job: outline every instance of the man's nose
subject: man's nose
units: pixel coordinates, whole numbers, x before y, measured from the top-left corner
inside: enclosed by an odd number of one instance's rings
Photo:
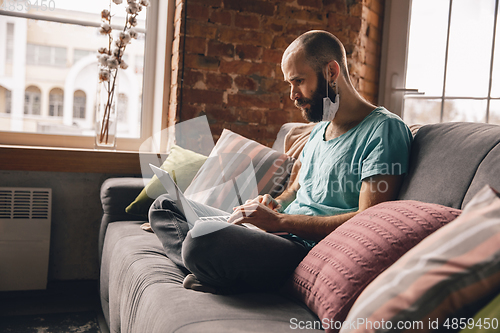
[[[300,98],[300,93],[298,89],[292,86],[291,89],[290,94],[290,98],[293,102],[294,101],[299,98]]]

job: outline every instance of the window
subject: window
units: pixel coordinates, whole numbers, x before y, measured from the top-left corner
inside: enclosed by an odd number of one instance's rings
[[[117,120],[120,122],[126,122],[127,120],[127,110],[129,101],[127,95],[121,92],[118,96],[117,115]]]
[[[55,88],[50,91],[49,98],[49,116],[54,117],[62,117],[63,115],[63,108],[64,94],[62,90],[58,88]]]
[[[444,1],[422,0],[387,1],[385,28],[387,32],[384,37],[388,39],[387,47],[384,51],[381,81],[381,102],[403,117],[408,124],[424,124],[454,121],[485,122],[500,124],[500,62],[498,24],[498,0],[485,0],[480,2],[472,0],[448,0]]]
[[[42,102],[38,108],[39,116],[31,119],[24,118],[24,110],[12,112],[12,125],[10,129],[0,128],[0,144],[11,144],[57,146],[63,144],[67,147],[84,148],[93,148],[94,125],[93,116],[88,114],[94,104],[97,79],[97,57],[86,57],[96,52],[99,47],[107,46],[107,39],[98,33],[101,10],[107,8],[107,1],[77,2],[70,0],[60,0],[49,10],[1,11],[0,18],[11,23],[16,34],[13,39],[13,59],[23,59],[22,63],[25,67],[15,79],[23,82],[12,89],[12,104],[15,110],[17,105],[28,105],[27,112],[33,113],[34,98],[31,93],[25,101],[18,99],[24,92],[24,87],[31,85],[38,86],[42,91],[38,93],[38,100]],[[168,99],[168,95],[163,96],[163,86],[169,80],[163,77],[170,60],[164,50],[170,49],[173,36],[173,13],[175,3],[170,0],[151,1],[151,7],[146,11],[141,12],[137,29],[140,35],[127,47],[126,58],[130,61],[128,70],[120,70],[119,75],[123,77],[120,90],[126,91],[128,100],[126,114],[123,118],[128,122],[118,134],[118,150],[138,150],[144,140],[161,129],[164,105]],[[125,19],[125,7],[128,3],[124,2],[120,6],[112,4],[114,34],[121,30]],[[135,74],[137,58],[145,65],[143,72]],[[0,35],[0,47],[7,44],[7,34]],[[50,130],[44,131],[52,137],[38,134],[41,126]],[[143,104],[138,102],[144,92]],[[18,86],[23,86],[20,96]],[[48,128],[45,124],[57,124]],[[23,67],[15,65],[14,70]],[[0,73],[0,83],[4,73]],[[59,135],[65,139],[55,139]],[[56,86],[58,90],[49,90]]]
[[[6,63],[12,63],[13,59],[14,36],[14,24],[12,23],[7,23],[7,27],[6,46],[6,53],[5,57]]]
[[[66,66],[66,48],[62,47],[49,46],[45,45],[27,44],[26,59],[26,64],[30,65],[49,66],[63,67]]]
[[[12,102],[11,91],[9,90],[5,90],[4,94],[5,98],[5,110],[4,110],[6,114],[10,114],[11,112]]]
[[[41,93],[40,89],[34,86],[31,86],[26,89],[25,93],[24,114],[27,115],[40,115],[41,113]]]
[[[86,97],[85,92],[79,90],[74,93],[73,104],[73,116],[74,118],[85,119],[86,117]]]
[[[1,86],[0,87],[0,114],[10,114],[11,110],[11,91]]]

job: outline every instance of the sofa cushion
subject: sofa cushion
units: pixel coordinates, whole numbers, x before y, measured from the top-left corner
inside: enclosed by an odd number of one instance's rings
[[[489,185],[493,188],[500,189],[500,142],[488,153],[481,163],[476,171],[473,179],[465,196],[462,206],[464,207],[485,185]]]
[[[461,215],[454,221],[432,234],[411,250],[370,284],[359,297],[345,321],[350,322],[356,321],[360,318],[369,322],[391,322],[394,327],[400,322],[423,322],[423,328],[419,332],[429,331],[429,323],[440,323],[438,327],[445,331],[449,328],[442,326],[450,316],[456,318],[468,318],[475,313],[479,304],[486,302],[500,292],[500,196],[486,185],[466,207]],[[341,332],[367,332],[365,325],[360,325],[356,330],[346,329]]]
[[[443,123],[424,126],[420,128],[415,137],[412,146],[410,158],[410,168],[403,184],[398,198],[402,200],[414,200],[439,204],[456,208],[462,208],[462,202],[479,165],[492,148],[500,142],[500,126],[480,123]]]
[[[140,222],[125,222],[109,223],[104,246],[101,270],[101,298],[104,312],[108,321],[111,332],[139,332],[158,333],[181,332],[239,332],[258,331],[289,332],[294,323],[293,318],[298,322],[310,322],[317,321],[316,317],[306,306],[277,293],[252,293],[233,295],[216,295],[193,291],[183,288],[182,283],[186,273],[167,258],[157,237],[153,234],[143,232],[140,228]]]
[[[187,149],[174,145],[165,161],[161,164],[160,168],[167,171],[172,177],[182,192],[185,191],[207,158],[207,157]],[[148,212],[151,205],[157,197],[167,192],[155,174],[134,201],[127,206],[126,212],[130,214],[137,215],[147,218]]]
[[[315,246],[298,266],[293,275],[291,288],[293,293],[313,310],[321,320],[325,320],[329,323],[341,323],[345,318],[350,308],[358,296],[368,283],[429,234],[456,218],[460,214],[460,210],[434,204],[423,203],[414,201],[392,201],[376,205],[358,214],[343,224]],[[323,327],[328,331],[339,331],[329,325]]]
[[[189,199],[232,213],[232,208],[244,203],[246,200],[255,198],[259,194],[270,194],[275,196],[283,191],[295,159],[273,150],[259,143],[232,132],[230,130],[224,129],[216,145],[205,163],[198,172],[185,193]]]

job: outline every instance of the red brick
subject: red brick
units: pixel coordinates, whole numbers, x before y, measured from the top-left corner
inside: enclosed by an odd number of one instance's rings
[[[217,23],[220,24],[230,26],[232,21],[232,17],[231,12],[227,11],[223,11],[221,10],[219,11],[213,11],[211,15],[210,16],[209,22]]]
[[[235,52],[239,59],[244,60],[261,60],[263,51],[262,47],[259,47],[251,45],[237,45],[235,49]]]
[[[327,14],[328,26],[337,29],[341,29],[346,25],[346,21],[349,17],[350,16],[338,13],[329,13]]]
[[[298,0],[297,2],[299,6],[310,7],[314,8],[321,9],[323,5],[321,0]]]
[[[224,56],[229,57],[233,57],[234,55],[234,46],[231,44],[220,43],[214,40],[210,40],[208,43],[208,48],[207,55],[210,56],[220,57]]]
[[[368,24],[372,25],[378,29],[380,26],[380,17],[378,14],[371,10],[367,7],[363,7],[363,18],[365,18],[368,23]]]
[[[186,6],[187,10],[187,17],[195,19],[199,21],[208,21],[209,13],[209,8],[205,6],[200,4],[191,3]]]
[[[350,6],[349,5],[348,13],[349,15],[354,16],[361,17],[362,15],[362,11],[364,6],[362,2],[359,2]]]
[[[204,74],[200,72],[194,71],[185,68],[184,72],[183,81],[184,87],[193,87],[199,82],[204,82]]]
[[[286,35],[288,36],[278,36],[274,37],[272,44],[272,49],[285,50],[295,38],[299,37],[297,36],[292,36]]]
[[[206,24],[201,24],[191,19],[188,19],[187,26],[187,30],[186,34],[189,36],[203,37],[209,39],[216,39],[217,29],[215,26],[210,26]]]
[[[223,0],[224,8],[234,10],[241,12],[250,12],[258,14],[270,16],[274,15],[275,6],[272,2],[268,1],[252,0]]]
[[[186,68],[200,69],[203,69],[212,71],[216,71],[218,68],[220,63],[218,59],[217,58],[200,55],[191,54],[187,54],[185,55],[184,64]]]
[[[237,116],[236,116],[234,108],[230,108],[228,107],[224,104],[216,105],[217,104],[213,104],[211,105],[207,105],[205,109],[206,114],[209,119],[213,119],[217,122],[233,122],[237,121]]]
[[[180,111],[181,115],[181,120],[187,120],[195,118],[199,116],[202,111],[202,107],[199,105],[193,105],[186,103],[185,102],[182,106],[182,110]]]
[[[369,6],[369,8],[379,15],[382,15],[384,12],[384,2],[379,0],[372,0]]]
[[[271,35],[267,33],[260,32],[227,28],[222,28],[221,26],[219,40],[223,42],[239,44],[245,44],[268,47],[271,46],[272,40],[273,39]]]
[[[246,61],[222,61],[220,67],[220,72],[225,73],[231,74],[256,75],[268,77],[272,77],[274,73],[274,68],[271,64],[263,63],[254,63]]]
[[[290,88],[287,82],[281,80],[265,78],[261,80],[261,90],[267,92],[271,93],[284,94],[288,96],[289,90]]]
[[[258,95],[256,94],[252,95],[244,94],[238,94],[234,95],[228,95],[228,106],[247,107],[263,108],[268,109],[275,108],[279,108],[280,101],[278,95],[274,94],[262,94]]]
[[[258,84],[255,80],[249,77],[245,76],[237,76],[234,80],[236,87],[240,90],[247,90],[254,91],[258,90],[259,85]]]
[[[347,8],[346,1],[344,0],[323,0],[324,9],[338,13],[347,13]]]
[[[211,104],[222,104],[223,94],[222,92],[214,91],[210,90],[190,89],[183,88],[183,103],[197,103],[202,104],[200,103]]]
[[[232,79],[229,75],[225,74],[213,73],[207,73],[206,80],[206,84],[208,89],[211,90],[226,90],[232,87]]]
[[[242,122],[253,123],[257,123],[263,125],[267,125],[267,121],[266,114],[264,110],[258,110],[252,109],[244,108],[238,110],[238,120]]]
[[[206,44],[206,39],[201,37],[184,37],[186,38],[185,43],[185,51],[188,53],[205,54]],[[180,41],[181,45],[183,41]]]
[[[273,18],[271,18],[267,19],[267,18],[262,21],[263,28],[264,31],[268,31],[280,33],[283,32],[286,23],[284,20],[280,20]]]
[[[266,134],[266,127],[259,124],[236,123],[231,123],[229,128],[230,130],[243,136],[249,139],[254,140],[258,142],[260,142],[264,140],[263,138]]]
[[[199,3],[206,6],[216,7],[220,7],[221,5],[221,0],[188,0],[188,6],[192,4],[193,3]]]
[[[235,26],[239,28],[250,29],[255,29],[253,30],[259,29],[260,23],[260,18],[256,15],[243,15],[239,13],[236,13],[235,18]]]
[[[267,49],[264,49],[262,60],[263,62],[276,63],[280,64],[282,59],[283,51],[279,50],[269,49],[265,48]]]
[[[370,52],[365,52],[366,56],[366,60],[365,61],[367,65],[370,65],[375,67],[379,67],[380,63],[380,55]]]
[[[313,30],[322,30],[324,29],[324,25],[301,24],[295,24],[289,23],[286,29],[287,34],[292,35],[299,36],[308,31]]]
[[[300,22],[315,23],[325,23],[325,16],[322,11],[300,9],[300,8],[287,7],[286,10],[286,17]]]
[[[359,32],[361,29],[362,22],[361,18],[357,17],[349,17],[346,22],[348,26],[351,30]]]

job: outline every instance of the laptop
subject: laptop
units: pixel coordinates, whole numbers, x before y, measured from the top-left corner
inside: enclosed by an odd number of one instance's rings
[[[191,230],[194,226],[197,221],[206,222],[216,221],[220,222],[225,222],[229,219],[230,215],[210,216],[202,217],[198,216],[198,215],[183,193],[178,187],[168,172],[153,165],[149,164],[151,168],[162,184],[178,208],[184,215]],[[253,229],[263,231],[265,231],[251,224],[246,223],[242,224],[242,225],[250,229]]]

